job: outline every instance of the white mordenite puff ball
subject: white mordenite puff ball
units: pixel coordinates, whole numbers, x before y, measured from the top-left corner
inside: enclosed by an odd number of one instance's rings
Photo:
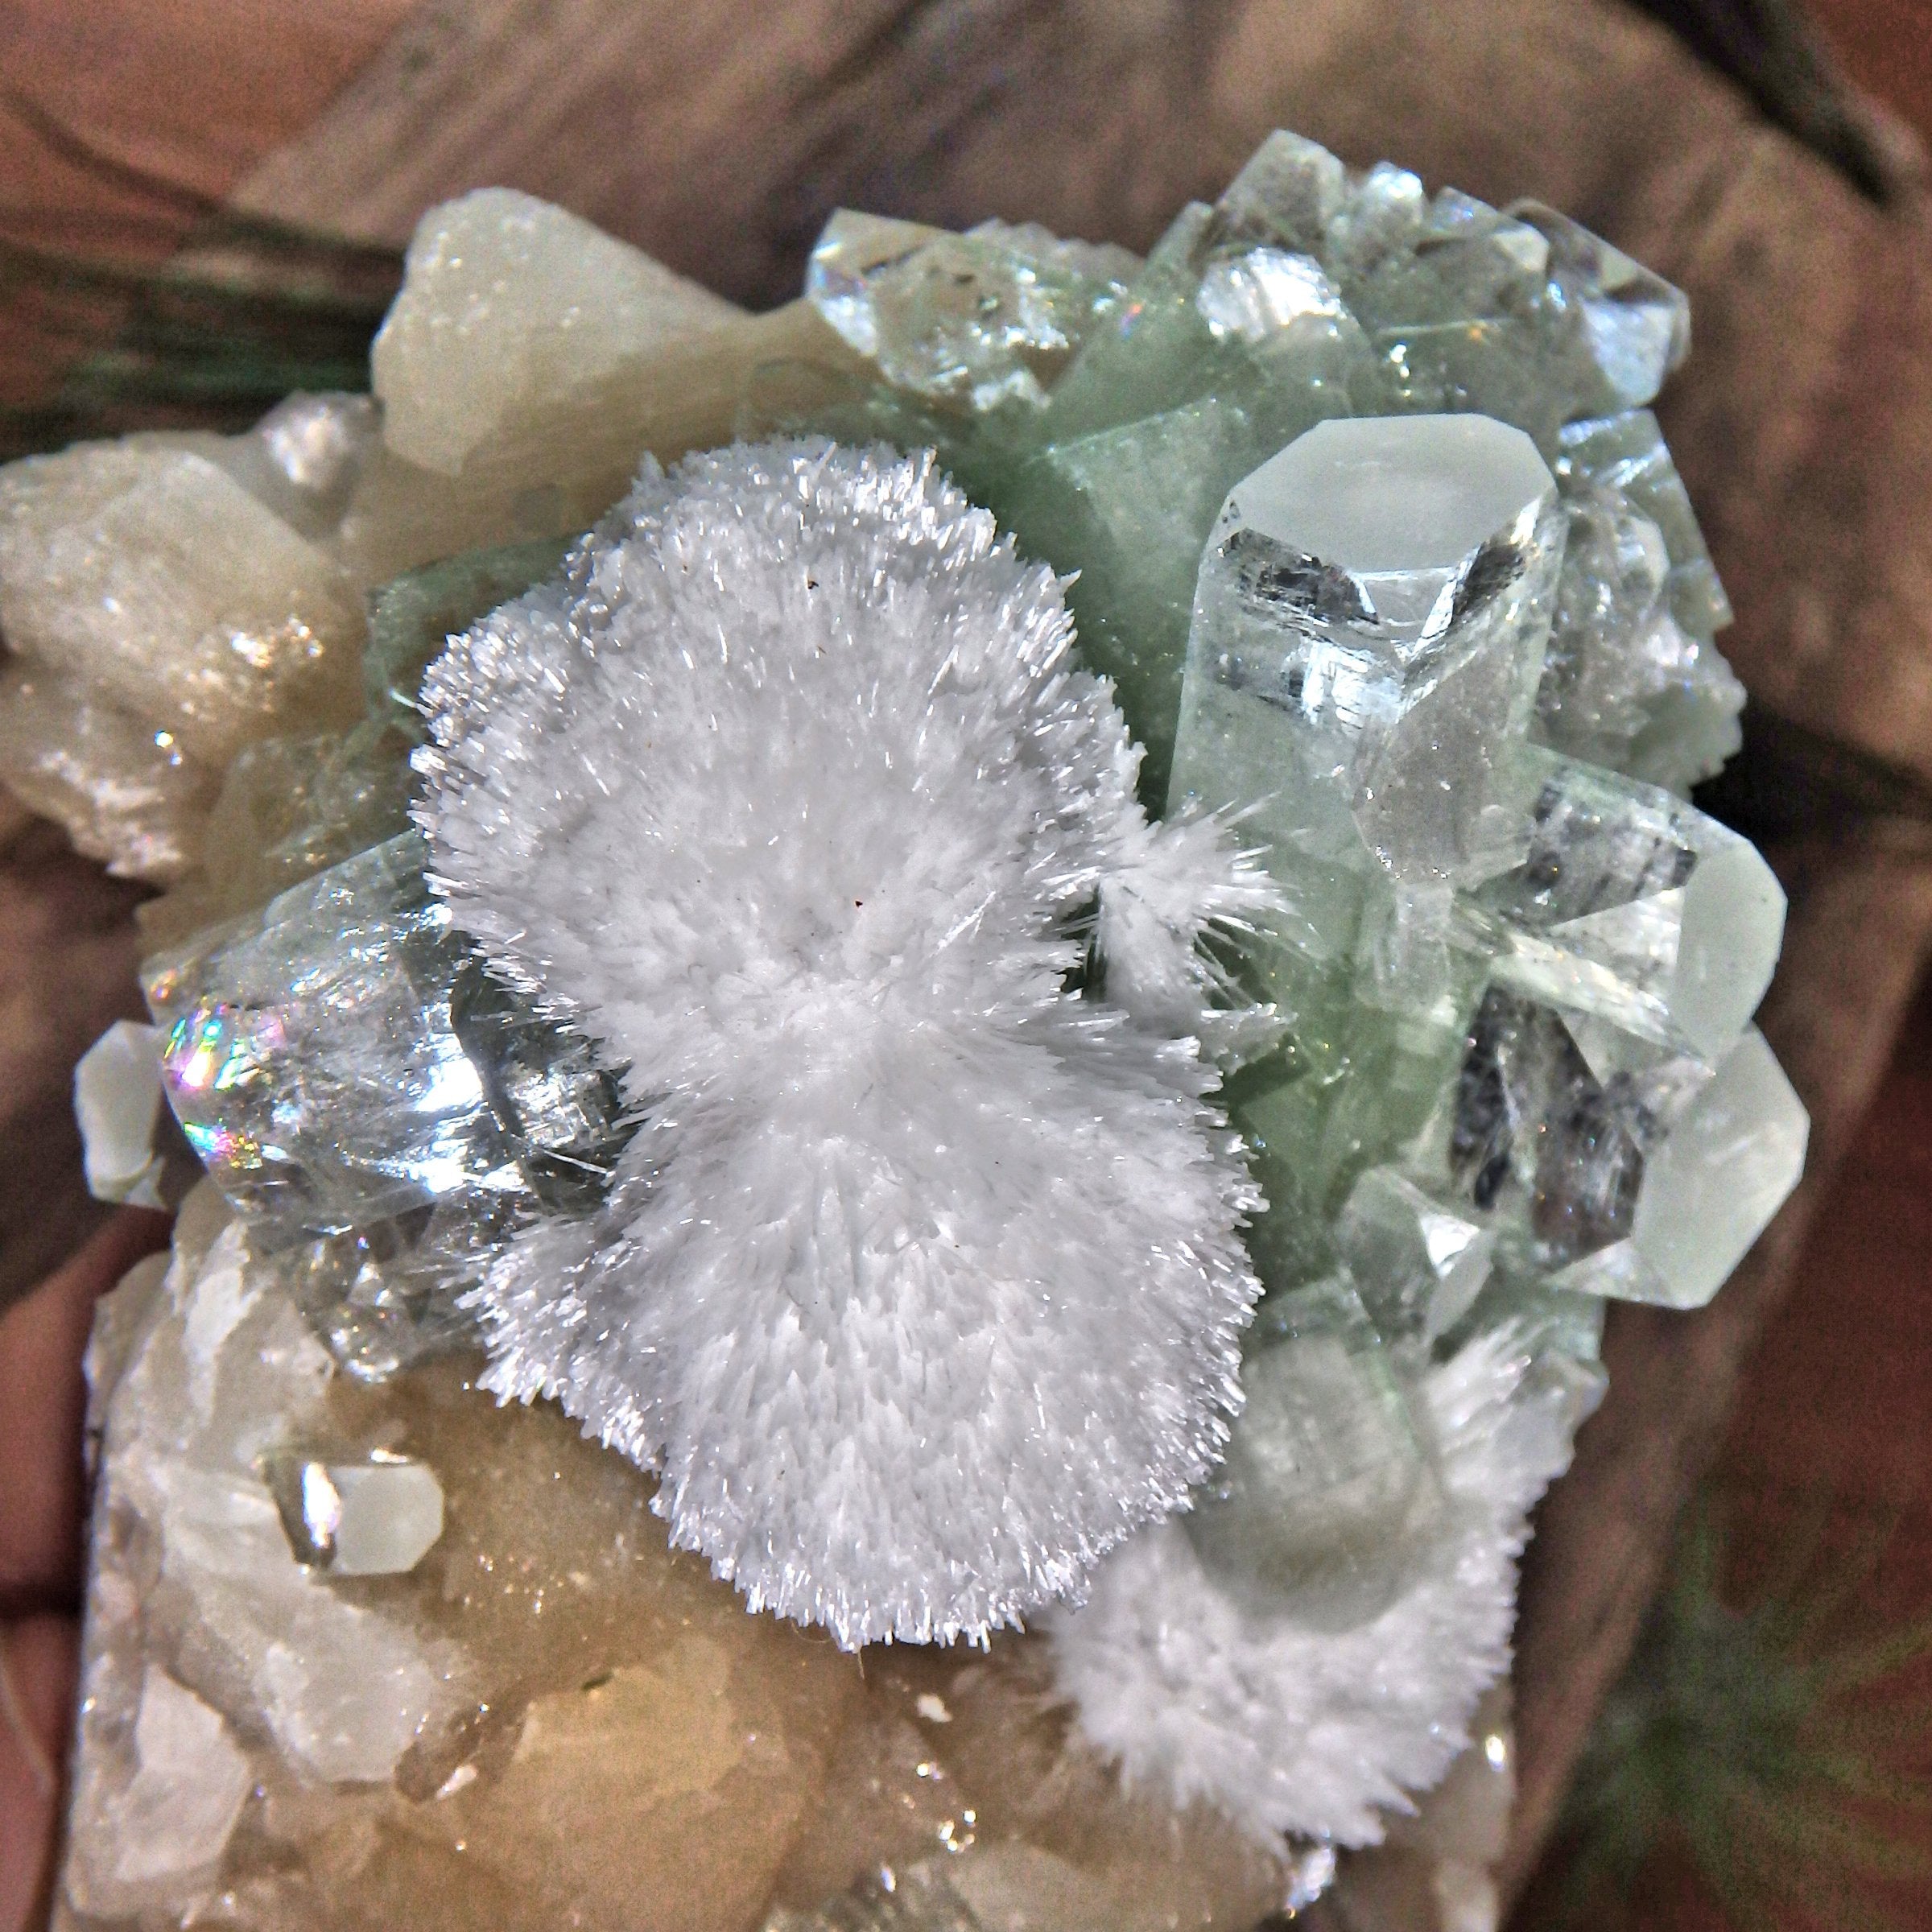
[[[1270,892],[1216,820],[1150,826],[1133,797],[1138,755],[1107,684],[1075,668],[1060,581],[1030,563],[925,460],[813,441],[736,448],[645,471],[634,494],[544,586],[455,639],[423,688],[434,744],[420,755],[433,880],[495,966],[588,1033],[642,1118],[605,1207],[589,1217],[540,1219],[506,1245],[477,1297],[494,1357],[487,1384],[506,1398],[552,1395],[604,1441],[663,1476],[654,1507],[753,1606],[828,1627],[841,1644],[978,1637],[1081,1587],[1090,1566],[1133,1527],[1174,1509],[1216,1461],[1238,1398],[1238,1337],[1257,1293],[1240,1231],[1258,1203],[1199,1044],[1216,985],[1196,941],[1209,922],[1241,923]]]
[[[1084,1734],[1119,1763],[1127,1783],[1161,1794],[1178,1806],[1203,1800],[1230,1817],[1261,1844],[1280,1847],[1286,1834],[1352,1846],[1381,1842],[1387,1812],[1413,1810],[1410,1794],[1435,1786],[1464,1745],[1478,1699],[1508,1669],[1516,1605],[1516,1561],[1530,1536],[1529,1510],[1570,1462],[1576,1420],[1560,1393],[1538,1386],[1534,1351],[1507,1327],[1468,1341],[1450,1359],[1423,1369],[1410,1387],[1412,1411],[1435,1460],[1448,1509],[1392,1600],[1376,1615],[1340,1631],[1300,1621],[1290,1602],[1272,1616],[1249,1608],[1208,1571],[1179,1522],[1164,1523],[1135,1537],[1099,1568],[1086,1606],[1051,1623],[1057,1687],[1076,1707]]]

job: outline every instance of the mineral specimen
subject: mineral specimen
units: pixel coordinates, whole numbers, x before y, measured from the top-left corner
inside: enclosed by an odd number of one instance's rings
[[[158,1208],[165,1205],[160,1188],[165,1162],[155,1146],[163,1104],[155,1029],[125,1020],[112,1026],[84,1055],[74,1071],[74,1112],[83,1139],[86,1176],[90,1192],[98,1199]]]
[[[1426,1785],[1490,1790],[1509,1748],[1479,1703],[1505,1668],[1525,1517],[1598,1395],[1605,1297],[1693,1307],[1715,1291],[1797,1178],[1805,1117],[1750,1020],[1777,955],[1783,899],[1758,855],[1683,797],[1735,747],[1740,692],[1711,642],[1730,612],[1649,405],[1688,345],[1678,291],[1550,209],[1485,205],[1275,134],[1214,205],[1186,208],[1146,261],[994,223],[964,236],[840,213],[815,250],[804,302],[745,318],[555,210],[486,194],[427,217],[365,402],[298,399],[242,439],[150,439],[39,460],[0,475],[0,619],[18,655],[0,730],[6,777],[121,869],[175,887],[146,911],[166,1090],[219,1187],[189,1201],[169,1268],[143,1267],[105,1307],[93,1355],[102,1469],[64,1924],[739,1927],[810,1932],[1246,1925],[1308,1899]],[[695,1541],[774,1603],[808,1602],[793,1513],[902,1490],[923,1498],[939,1602],[987,1604],[984,1529],[1004,1496],[1037,1505],[1070,1383],[960,1434],[1024,1361],[1072,1362],[1119,1480],[1178,1384],[1129,1290],[1175,1228],[1174,1174],[1110,1170],[1104,1130],[1128,1061],[1142,1108],[1180,1108],[1195,1162],[1214,1078],[1263,1196],[1245,1244],[1263,1294],[1241,1348],[1246,1409],[1183,1513],[1128,1535],[1033,1635],[861,1653],[754,1616],[651,1518],[704,1500]],[[921,532],[866,579],[899,651],[847,678],[847,729],[814,735],[805,697],[837,580],[782,544],[715,571],[679,489],[812,500],[810,476],[864,477],[840,516],[869,530],[910,473]],[[933,472],[876,454],[700,460],[570,547],[656,459],[764,437],[922,449],[1064,586],[1082,668],[1040,671],[1004,722],[985,654],[1059,593],[1009,556],[997,617],[949,605],[948,518],[980,530],[960,572],[1005,554]],[[595,1419],[712,1377],[741,1419],[654,1483],[539,1403],[493,1406],[484,1380],[526,1395],[553,1383]],[[776,1283],[796,1311],[777,1380],[730,1381],[756,1322],[626,1327],[646,1261],[697,1250],[642,1291],[663,1310],[694,1281],[725,1309]],[[1027,819],[1032,900],[994,863],[965,897],[910,888],[909,856],[1005,810]],[[981,1102],[886,1111],[893,1017],[993,1080]],[[153,1088],[91,1079],[83,1110],[103,1188],[142,1185]],[[1494,1804],[1476,1828],[1409,1825],[1402,1851],[1485,1924]],[[1039,968],[1009,1003],[1083,1119],[965,1026],[1018,958]],[[857,1513],[846,1634],[944,1634],[882,1589]],[[782,1216],[726,1161],[679,1160],[750,1093]],[[920,730],[971,695],[956,742],[999,780],[916,789]],[[689,1059],[722,1022],[818,990],[832,1025],[749,1030],[741,1056]],[[812,814],[865,774],[892,807],[788,868]],[[873,1291],[959,1240],[951,1313]],[[1053,1237],[1030,1269],[970,1238],[985,1203]],[[1081,1568],[1142,1507],[1080,1491]],[[904,969],[841,1005],[827,989],[897,933]],[[1082,731],[1094,758],[1060,807],[1035,782]],[[927,1203],[838,1185],[869,1147]],[[671,774],[716,780],[705,810],[657,825]],[[1252,866],[1204,923],[1200,880],[1228,872],[1230,828]],[[848,1304],[898,1344],[834,1351]],[[968,1304],[1034,1285],[985,1331]],[[759,570],[787,573],[767,625],[753,607]]]

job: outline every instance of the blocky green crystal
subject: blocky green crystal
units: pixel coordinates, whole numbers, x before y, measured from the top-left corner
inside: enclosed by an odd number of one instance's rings
[[[1802,1117],[1745,1031],[1777,957],[1785,901],[1750,844],[1663,790],[1531,746],[1527,734],[1566,525],[1548,472],[1519,433],[1476,417],[1418,418],[1324,424],[1236,486],[1201,565],[1173,786],[1174,803],[1261,801],[1250,818],[1286,906],[1250,953],[1248,972],[1293,1013],[1287,1054],[1237,1077],[1228,1097],[1273,1204],[1253,1241],[1265,1281],[1290,1283],[1270,1224],[1286,1212],[1330,1217],[1334,1247],[1389,1339],[1446,1333],[1480,1294],[1492,1260],[1509,1279],[1690,1307],[1709,1296],[1798,1178]],[[1715,1216],[1695,1180],[1728,1133],[1742,1183]],[[1306,1242],[1286,1244],[1291,1269],[1323,1258]],[[1736,1092],[1759,1110],[1749,1128]]]
[[[370,718],[419,743],[424,737],[417,700],[424,672],[455,633],[553,573],[570,547],[568,540],[547,539],[473,551],[412,572],[375,589],[369,596],[369,636],[364,657],[364,683]]]

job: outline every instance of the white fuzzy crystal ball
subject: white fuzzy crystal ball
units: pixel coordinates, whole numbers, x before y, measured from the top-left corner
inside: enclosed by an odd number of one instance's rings
[[[645,471],[634,493],[543,586],[455,639],[423,687],[434,744],[419,756],[435,883],[495,968],[588,1033],[642,1120],[601,1209],[535,1220],[502,1250],[478,1294],[502,1397],[547,1395],[662,1480],[654,1503],[678,1545],[700,1551],[758,1607],[828,1627],[841,1644],[978,1637],[1054,1598],[1077,1597],[1092,1563],[1133,1527],[1175,1508],[1216,1460],[1237,1397],[1238,1337],[1257,1292],[1240,1228],[1259,1205],[1200,1047],[1216,976],[1196,942],[1210,922],[1240,923],[1269,891],[1214,819],[1150,825],[1133,795],[1139,754],[1106,684],[1075,667],[1062,588],[924,460],[815,441],[734,448]]]

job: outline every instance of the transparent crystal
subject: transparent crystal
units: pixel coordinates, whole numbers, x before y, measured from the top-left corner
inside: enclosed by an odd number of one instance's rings
[[[344,734],[270,738],[245,749],[233,762],[205,825],[196,865],[169,894],[138,909],[137,921],[151,949],[178,946],[202,929],[258,910],[278,895],[325,869],[405,832],[411,784],[407,759],[411,741],[390,728],[364,724]]]
[[[148,965],[148,999],[157,1023],[168,1029],[162,1064],[169,1100],[210,1172],[256,1225],[282,1237],[346,1233],[440,1205],[463,1204],[489,1217],[506,1199],[541,1201],[601,1185],[628,1129],[619,1123],[616,1086],[578,1035],[489,983],[422,877],[422,844],[412,832],[371,849],[272,902],[255,923]]]
[[[1476,1010],[1447,1123],[1446,1161],[1451,1198],[1493,1220],[1510,1266],[1543,1274],[1557,1287],[1690,1308],[1710,1299],[1797,1183],[1809,1131],[1803,1111],[1759,1034],[1749,1029],[1712,1065],[1493,985]]]
[[[1587,1256],[1555,1278],[1564,1286],[1679,1308],[1701,1307],[1716,1293],[1797,1185],[1802,1172],[1808,1140],[1809,1117],[1761,1034],[1753,1027],[1744,1033],[1671,1128],[1662,1146],[1647,1151],[1641,1190],[1624,1236]]]
[[[1677,622],[1665,592],[1670,564],[1658,527],[1616,491],[1588,485],[1566,493],[1567,543],[1544,674],[1538,694],[1538,726],[1544,741],[1572,755],[1612,766],[1626,759],[1669,688],[1692,675],[1700,646]]]
[[[1209,542],[1198,579],[1169,802],[1244,806],[1290,902],[1278,935],[1318,970],[1360,952],[1378,998],[1426,1009],[1447,985],[1448,888],[1514,848],[1523,814],[1522,782],[1506,749],[1531,715],[1563,532],[1549,471],[1522,433],[1484,418],[1439,416],[1334,422],[1319,426],[1234,486]],[[1283,997],[1305,1002],[1307,990],[1282,986]]]
[[[1732,608],[1713,566],[1686,491],[1666,444],[1655,415],[1647,409],[1632,409],[1616,415],[1570,422],[1559,434],[1553,467],[1567,493],[1593,488],[1611,492],[1657,528],[1670,562],[1665,584],[1673,613],[1688,634],[1707,640],[1732,621]]]
[[[1388,407],[1406,412],[1469,411],[1492,415],[1528,431],[1542,444],[1572,409],[1566,375],[1548,365],[1550,245],[1536,229],[1453,189],[1437,193],[1402,247],[1386,249],[1344,282],[1345,293],[1374,345]],[[1396,206],[1406,212],[1406,196]]]
[[[414,1569],[444,1531],[444,1494],[433,1471],[419,1460],[378,1449],[357,1460],[331,1459],[286,1447],[265,1458],[264,1476],[275,1501],[292,1554],[302,1566],[340,1577],[403,1575]]]
[[[1538,675],[1562,537],[1549,471],[1521,433],[1480,418],[1441,416],[1332,423],[1319,426],[1235,486],[1201,566],[1171,797],[1197,796],[1210,805],[1275,796],[1256,819],[1285,848],[1308,836],[1282,787],[1284,753],[1309,791],[1329,791],[1327,835],[1346,848],[1351,841],[1395,879],[1422,882],[1459,877],[1492,846],[1497,813],[1509,810],[1509,775],[1496,749],[1524,728]]]
[[[1278,448],[1318,421],[1354,412],[1377,394],[1373,354],[1369,341],[1327,270],[1302,247],[1290,221],[1268,218],[1259,192],[1243,189],[1245,174],[1212,208],[1196,203],[1184,208],[1154,250],[1113,327],[1096,333],[1055,387],[1045,422],[1056,441],[1166,411],[1209,396],[1239,408],[1253,422],[1267,449]]]
[[[1062,241],[1038,226],[987,222],[963,235],[842,209],[834,213],[811,254],[807,276],[807,298],[855,351],[876,364],[889,382],[915,394],[984,412],[1009,403],[1037,408],[1045,405],[1047,388],[1087,336],[1117,312],[1141,264],[1123,249]]]
[[[1669,794],[1604,770],[1544,755],[1526,754],[1525,767],[1540,777],[1528,852],[1519,866],[1481,885],[1474,898],[1500,922],[1505,939],[1492,969],[1501,983],[1662,1044],[1686,1049],[1714,1065],[1740,1037],[1769,986],[1781,943],[1786,900],[1773,873],[1751,843]]]
[[[263,1257],[341,1368],[357,1381],[378,1382],[414,1365],[481,1344],[477,1324],[459,1304],[462,1292],[474,1284],[514,1221],[516,1196],[494,1197],[485,1206],[461,1195],[430,1207],[299,1242]]]
[[[1658,1057],[1646,1068],[1607,1071],[1591,1066],[1563,1013],[1493,986],[1478,1008],[1455,1096],[1448,1162],[1457,1195],[1483,1213],[1502,1208],[1522,1225],[1534,1265],[1552,1270],[1624,1238],[1632,1228],[1647,1153],[1709,1073],[1698,1062]]]
[[[1393,1169],[1378,1166],[1364,1173],[1354,1185],[1336,1221],[1335,1238],[1370,1318],[1385,1339],[1416,1336],[1430,1343],[1454,1327],[1476,1301],[1488,1277],[1496,1236],[1478,1220],[1445,1208]]]
[[[1603,411],[1633,408],[1651,402],[1690,349],[1689,303],[1681,291],[1573,220],[1538,202],[1521,200],[1509,205],[1506,215],[1535,229],[1548,243],[1549,305],[1559,312],[1567,307],[1574,318],[1568,351],[1583,358],[1603,386]]]

